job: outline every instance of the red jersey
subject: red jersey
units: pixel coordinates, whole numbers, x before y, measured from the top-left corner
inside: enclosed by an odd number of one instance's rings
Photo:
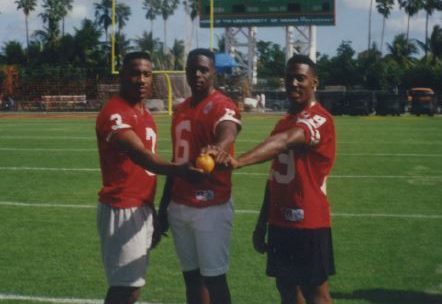
[[[215,130],[218,124],[223,121],[232,121],[240,126],[240,114],[239,110],[232,100],[227,97],[220,92],[216,90],[193,108],[191,104],[191,98],[187,99],[176,107],[172,121],[173,157],[174,161],[178,163],[193,162],[199,154],[202,148],[210,144],[215,144]],[[183,204],[195,207],[205,207],[227,202],[231,196],[231,170],[214,170],[209,176],[202,181],[196,184],[179,177],[174,177],[174,182],[172,192],[172,200],[177,203]],[[230,152],[233,156],[233,146]]]
[[[280,154],[273,160],[269,179],[270,187],[270,198],[269,223],[278,226],[296,228],[305,228],[310,229],[331,227],[329,205],[326,194],[326,182],[335,160],[336,145],[335,130],[332,117],[318,102],[297,115],[288,114],[279,121],[272,132],[272,135],[285,131],[291,128],[303,128],[307,145],[290,149]]]
[[[128,155],[116,147],[110,140],[112,136],[119,132],[123,132],[130,129],[136,133],[143,143],[145,148],[155,153],[157,138],[157,128],[151,115],[147,110],[141,111],[135,108],[122,98],[115,96],[110,99],[103,107],[96,120],[96,133],[103,185],[99,193],[99,201],[112,207],[117,208],[127,208],[139,206],[143,204],[153,204],[156,186],[156,176],[152,173],[135,164],[128,156]]]

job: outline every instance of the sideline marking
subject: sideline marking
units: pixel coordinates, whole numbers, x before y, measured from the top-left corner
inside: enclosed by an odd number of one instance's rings
[[[16,300],[25,301],[39,302],[48,303],[52,303],[73,304],[102,304],[103,300],[95,299],[91,299],[69,298],[57,298],[45,297],[25,296],[21,295],[9,294],[0,293],[0,301],[5,300],[9,300],[18,301]],[[160,304],[162,303],[144,302],[136,302],[142,304]]]
[[[363,213],[359,214],[353,213],[332,213],[331,215],[334,217],[357,217],[380,218],[401,218],[424,219],[442,219],[442,215],[408,214],[394,214],[372,213]],[[0,201],[0,206],[28,207],[35,207],[58,208],[67,208],[90,209],[95,209],[96,205],[65,204],[51,203],[32,203],[16,202]],[[257,210],[244,210],[240,209],[235,211],[236,214],[257,214],[260,212]],[[155,203],[158,205],[158,202]]]

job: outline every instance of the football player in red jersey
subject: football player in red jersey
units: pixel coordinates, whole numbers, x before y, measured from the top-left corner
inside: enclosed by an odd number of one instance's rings
[[[157,141],[157,129],[152,116],[145,108],[143,101],[151,95],[152,87],[152,64],[149,54],[141,52],[126,54],[120,76],[120,94],[111,98],[103,107],[96,120],[96,133],[103,184],[99,194],[99,201],[97,211],[97,226],[100,238],[103,263],[109,287],[105,300],[106,304],[124,304],[135,303],[139,296],[141,287],[145,284],[145,275],[147,266],[148,252],[152,242],[154,209],[153,205],[156,185],[156,174],[174,174],[185,176],[198,172],[184,164],[178,165],[162,160],[155,154]]]
[[[216,169],[205,178],[196,183],[181,177],[168,178],[161,203],[159,215],[162,223],[163,230],[167,230],[167,218],[170,225],[186,288],[186,301],[192,304],[207,303],[209,297],[212,304],[230,304],[231,300],[226,275],[228,268],[229,249],[233,214],[233,208],[231,196],[231,170],[220,170]],[[189,53],[186,66],[186,76],[193,95],[177,106],[173,115],[171,132],[173,141],[173,161],[179,163],[194,162],[200,153],[202,148],[208,145],[213,145],[232,156],[234,143],[241,126],[239,110],[232,100],[214,88],[215,68],[214,55],[209,49],[195,49]]]
[[[270,136],[254,148],[234,159],[211,147],[207,150],[217,157],[217,162],[228,162],[234,169],[266,161],[272,160],[271,169],[263,203],[253,236],[254,248],[261,253],[267,252],[267,274],[276,278],[276,285],[281,297],[281,303],[286,304],[301,303],[328,304],[332,302],[328,286],[328,277],[335,273],[331,233],[330,211],[326,193],[326,182],[335,160],[335,130],[332,116],[316,101],[315,92],[318,82],[315,64],[305,55],[294,55],[287,63],[285,78],[286,91],[289,102],[289,111],[275,126]],[[267,244],[264,240],[268,233]]]

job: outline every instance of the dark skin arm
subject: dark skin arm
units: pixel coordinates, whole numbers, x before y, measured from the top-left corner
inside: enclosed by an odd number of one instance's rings
[[[238,134],[238,127],[236,123],[232,121],[223,121],[218,124],[218,125],[215,131],[215,143],[214,145],[227,152],[228,152],[233,145]]]
[[[306,144],[305,134],[303,129],[299,128],[291,128],[291,129],[271,136],[265,139],[264,141],[248,151],[239,156],[236,160],[231,158],[228,162],[229,162],[233,168],[238,168],[264,162],[269,160],[273,158],[279,154],[293,147],[301,145]]]
[[[236,160],[225,151],[216,146],[208,146],[201,152],[207,153],[214,157],[217,164],[222,164],[226,166],[230,166],[235,169],[267,161],[273,158],[279,154],[293,147],[305,144],[306,142],[304,130],[300,128],[293,128],[286,131],[270,136],[253,148],[241,155]]]
[[[231,121],[222,121],[217,127],[215,131],[216,140],[214,144],[204,147],[201,151],[202,154],[207,153],[211,155],[214,159],[217,164],[222,164],[226,165],[230,160],[230,156],[229,151],[234,143],[239,132],[237,124]]]
[[[132,161],[139,166],[156,174],[165,175],[180,175],[185,176],[188,172],[189,169],[187,165],[179,165],[162,160],[159,156],[146,149],[138,136],[134,131],[129,129],[122,132],[118,132],[111,138],[111,142],[117,146],[120,150],[125,152]]]

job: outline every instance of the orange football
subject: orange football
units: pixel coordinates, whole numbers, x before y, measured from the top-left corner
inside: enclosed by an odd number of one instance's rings
[[[205,173],[209,173],[212,172],[215,166],[215,162],[213,158],[208,154],[202,154],[197,157],[196,162],[195,164],[197,168],[202,169]]]

